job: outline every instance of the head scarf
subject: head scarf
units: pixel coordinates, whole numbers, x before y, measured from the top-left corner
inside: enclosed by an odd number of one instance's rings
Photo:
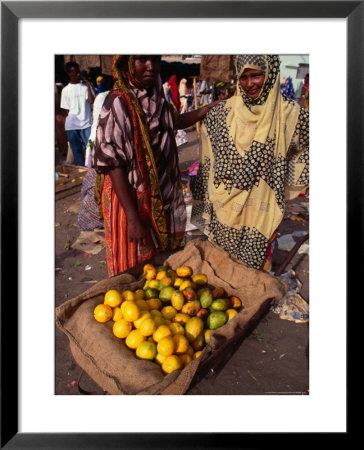
[[[283,97],[280,92],[279,59],[277,55],[239,55],[234,58],[237,80],[236,95],[218,104],[206,115],[201,127],[200,166],[191,221],[215,242],[226,250],[253,267],[260,268],[263,263],[269,241],[283,218],[286,198],[294,198],[308,185],[308,116],[295,101]],[[248,96],[241,87],[239,80],[246,68],[264,71],[264,83],[258,97],[253,99]]]
[[[234,58],[234,61],[237,79],[238,89],[242,97],[245,104],[248,108],[254,105],[261,105],[265,103],[270,92],[279,80],[279,73],[280,63],[278,55],[239,55]],[[260,70],[265,73],[264,83],[259,97],[255,99],[250,98],[244,91],[239,82],[239,80],[243,73],[247,69]]]

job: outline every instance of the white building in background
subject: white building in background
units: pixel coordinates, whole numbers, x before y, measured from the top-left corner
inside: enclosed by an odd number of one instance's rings
[[[300,55],[298,54],[290,55],[286,55],[279,55],[281,62],[280,71],[281,79],[291,76],[294,89],[296,91],[300,85],[304,81],[304,77],[309,71],[309,54]]]

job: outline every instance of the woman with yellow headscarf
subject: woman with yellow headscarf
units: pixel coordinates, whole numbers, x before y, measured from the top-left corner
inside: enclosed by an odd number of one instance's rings
[[[236,95],[220,103],[209,111],[201,124],[200,162],[194,195],[191,222],[205,233],[211,240],[250,266],[259,269],[264,268],[271,242],[284,214],[286,199],[291,199],[305,191],[308,184],[309,114],[294,101],[281,95],[279,74],[280,62],[277,55],[239,55],[234,58],[237,81]]]

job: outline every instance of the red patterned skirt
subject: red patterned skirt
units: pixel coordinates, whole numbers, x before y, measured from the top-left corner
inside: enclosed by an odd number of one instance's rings
[[[151,236],[150,230],[147,235],[147,244],[144,246],[137,246],[129,241],[128,229],[126,215],[112,187],[111,179],[109,175],[105,175],[102,192],[102,196],[101,200],[104,220],[104,225],[106,249],[106,255],[108,271],[108,276],[112,277],[138,264],[146,261],[154,256],[157,251]]]

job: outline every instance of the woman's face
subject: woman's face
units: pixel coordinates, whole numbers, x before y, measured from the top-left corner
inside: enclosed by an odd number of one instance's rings
[[[255,99],[259,96],[264,83],[265,76],[264,72],[260,70],[250,69],[245,69],[242,75],[239,80],[241,86],[244,91],[250,98]]]
[[[160,56],[152,55],[136,55],[134,59],[135,63],[135,75],[136,79],[140,82],[142,86],[147,88],[154,85],[160,72]]]

